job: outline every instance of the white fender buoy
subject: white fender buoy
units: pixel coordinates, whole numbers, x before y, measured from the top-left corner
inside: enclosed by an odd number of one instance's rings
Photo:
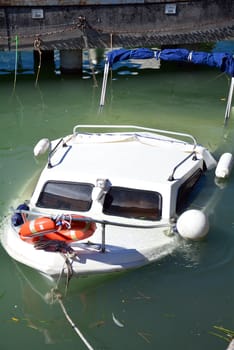
[[[216,177],[219,178],[225,179],[226,178],[229,176],[232,168],[233,162],[233,158],[232,154],[227,152],[222,154],[218,162],[215,172]]]
[[[45,153],[49,148],[50,147],[50,143],[49,139],[45,138],[43,139],[42,139],[38,142],[34,148],[34,156],[36,157]]]
[[[178,218],[176,226],[178,232],[183,238],[193,240],[199,240],[203,238],[208,234],[209,228],[209,222],[207,217],[202,211],[195,209],[191,209],[186,211]]]

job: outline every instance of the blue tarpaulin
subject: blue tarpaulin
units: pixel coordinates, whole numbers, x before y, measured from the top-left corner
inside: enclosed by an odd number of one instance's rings
[[[130,50],[124,49],[113,50],[107,54],[107,59],[110,66],[117,62],[130,59],[148,59],[152,58],[159,59],[164,61],[168,61],[189,62],[196,64],[202,64],[207,65],[211,67],[217,67],[222,71],[234,77],[234,58],[232,54],[226,53],[213,53],[194,51],[190,51],[186,49],[173,49],[153,50],[144,48]]]
[[[150,49],[142,48],[140,49],[134,49],[130,50],[122,49],[114,50],[108,53],[107,56],[108,61],[111,67],[114,63],[125,60],[132,59],[149,59],[154,57],[154,51]]]

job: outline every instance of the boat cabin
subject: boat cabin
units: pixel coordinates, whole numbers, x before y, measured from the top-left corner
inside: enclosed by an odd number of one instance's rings
[[[192,144],[157,134],[139,133],[92,134],[76,133],[65,139],[56,142],[51,151],[47,165],[41,175],[31,200],[30,206],[42,210],[62,211],[72,213],[79,213],[90,217],[115,220],[134,219],[138,220],[159,221],[163,219],[167,220],[171,219],[181,212],[191,192],[206,168],[202,157]]]

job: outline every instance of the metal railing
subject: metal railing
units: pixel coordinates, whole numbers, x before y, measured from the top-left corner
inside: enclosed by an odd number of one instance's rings
[[[78,129],[84,128],[87,129],[110,129],[108,130],[115,129],[133,129],[137,130],[150,132],[162,134],[177,136],[190,139],[192,142],[194,150],[197,145],[197,142],[194,136],[190,134],[172,131],[168,130],[151,128],[144,127],[132,125],[87,125],[83,124],[85,125],[75,125],[73,129],[73,134],[74,136],[78,134]],[[180,141],[182,140],[177,140]]]
[[[73,217],[70,214],[52,215],[48,213],[32,211],[28,210],[20,209],[12,210],[14,211],[12,212],[26,215],[30,215],[34,217],[38,217],[45,216],[53,220],[60,219],[69,221],[69,220],[77,222],[96,223],[101,225],[102,235],[101,247],[100,251],[105,253],[106,241],[106,225],[115,226],[126,228],[148,229],[161,228],[172,228],[172,224],[170,223],[159,223],[151,225],[143,225],[129,224],[104,220],[95,219],[90,217]],[[46,232],[40,232],[38,235],[41,236],[48,233],[48,231],[44,231]],[[28,236],[28,238],[34,237],[38,236],[36,235],[38,234],[33,234]]]

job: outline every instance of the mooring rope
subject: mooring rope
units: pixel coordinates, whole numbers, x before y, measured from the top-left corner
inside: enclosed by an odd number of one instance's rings
[[[58,280],[55,286],[56,287],[54,287],[49,290],[51,291],[47,293],[46,296],[39,292],[34,286],[24,273],[20,269],[16,263],[15,264],[16,268],[20,271],[19,277],[23,285],[25,285],[23,279],[26,280],[26,281],[35,294],[39,295],[42,299],[48,303],[53,304],[57,303],[58,302],[62,310],[62,311],[66,318],[69,323],[85,345],[89,350],[94,350],[94,349],[89,343],[85,337],[79,329],[75,324],[69,315],[64,304],[62,300],[62,296],[58,289]],[[59,277],[59,280],[63,272],[63,268]]]
[[[35,86],[37,86],[38,82],[39,75],[41,67],[41,59],[42,53],[40,48],[41,44],[41,39],[39,37],[34,40],[34,48],[37,52],[38,50],[39,59],[37,73],[35,82]]]
[[[84,33],[83,35],[83,39],[85,44],[85,48],[88,52],[88,57],[90,69],[91,70],[92,76],[94,83],[94,87],[98,87],[98,86],[95,74],[94,66],[91,60],[90,55],[90,50],[88,46],[88,40],[86,35]]]
[[[67,294],[68,286],[68,285],[73,273],[72,266],[70,262],[68,254],[62,254],[63,258],[65,259],[63,267],[56,283],[56,287],[51,289],[51,296],[52,300],[57,301],[61,307],[62,311],[66,318],[69,323],[79,337],[89,350],[94,350],[94,349],[89,343],[78,327],[73,321],[69,315],[64,304],[62,300],[62,295],[59,291],[59,284],[63,274],[65,265],[67,266],[66,284],[65,287],[65,295]]]
[[[70,316],[68,314],[60,296],[59,294],[57,297],[58,304],[59,303],[62,310],[66,318],[74,330],[79,336],[80,338],[89,350],[94,350],[94,349],[87,340],[79,329],[72,320]]]
[[[72,266],[68,256],[68,254],[62,254],[65,260],[64,266],[66,265],[67,267],[66,281],[65,290],[65,294],[66,296],[67,292],[70,280],[72,278],[73,272]],[[64,271],[64,267],[63,270],[62,272]],[[62,277],[62,274],[61,275]]]
[[[16,34],[15,39],[15,63],[14,76],[14,80],[13,91],[15,91],[16,85],[17,75],[18,59],[18,37]]]
[[[94,84],[94,87],[98,87],[97,81],[95,75],[94,66],[90,57],[90,50],[88,44],[88,38],[86,32],[86,28],[87,22],[85,16],[79,16],[78,19],[79,23],[78,21],[77,27],[81,30],[83,39],[84,41],[84,48],[88,51],[88,55],[89,65],[91,71]]]
[[[95,73],[94,66],[90,57],[90,50],[88,44],[88,40],[87,36],[83,30],[83,39],[85,44],[85,48],[88,52],[88,57],[90,69],[91,71],[94,84],[94,87],[98,87],[97,79],[96,78]]]

